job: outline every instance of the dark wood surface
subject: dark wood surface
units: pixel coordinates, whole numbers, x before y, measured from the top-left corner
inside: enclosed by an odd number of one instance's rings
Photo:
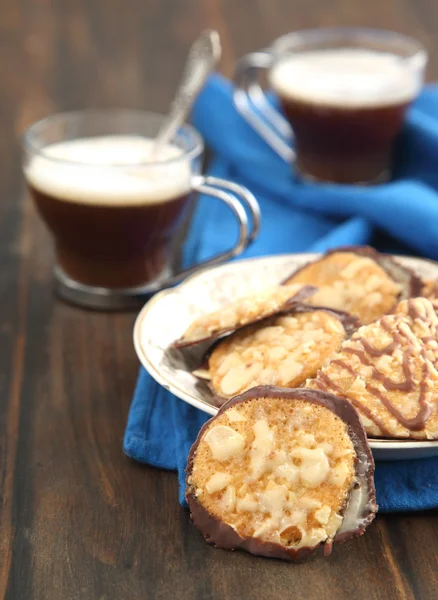
[[[20,169],[19,135],[34,120],[55,111],[84,107],[127,106],[166,111],[189,44],[202,28],[209,26],[219,29],[224,47],[222,70],[229,75],[238,56],[263,46],[285,31],[312,26],[351,24],[391,28],[415,35],[426,44],[432,55],[428,78],[438,78],[438,2],[432,0],[88,0],[0,0],[0,538],[0,597],[9,599],[173,599],[282,598],[311,599],[400,600],[438,598],[438,519],[435,513],[380,516],[362,539],[337,547],[329,559],[318,558],[297,566],[208,548],[177,502],[176,475],[135,464],[124,457],[121,450],[123,431],[139,365],[130,342],[134,314],[107,315],[82,311],[56,301],[51,290],[51,252],[49,239],[25,194]]]

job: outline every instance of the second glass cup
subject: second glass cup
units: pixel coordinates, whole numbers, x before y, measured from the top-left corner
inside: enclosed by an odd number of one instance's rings
[[[402,126],[407,108],[418,94],[424,80],[427,52],[419,42],[406,36],[388,31],[356,28],[329,28],[299,31],[278,38],[269,49],[245,56],[237,65],[235,101],[237,108],[246,119],[283,159],[294,162],[298,175],[305,179],[346,183],[376,183],[389,179],[392,145]],[[285,119],[268,101],[259,82],[259,74],[262,69],[267,71],[268,82],[279,98]]]
[[[152,293],[179,280],[205,266],[217,264],[240,254],[257,235],[260,221],[259,207],[253,195],[243,187],[228,181],[200,175],[204,147],[202,139],[195,129],[187,125],[183,126],[156,161],[150,157],[153,142],[165,117],[153,113],[124,110],[82,111],[55,115],[30,126],[24,137],[24,173],[32,196],[40,214],[53,235],[56,253],[55,278],[56,290],[60,296],[76,304],[96,308],[125,308],[139,305]],[[180,272],[176,268],[194,197],[197,192],[212,196],[227,204],[236,217],[239,227],[238,240],[231,249]]]

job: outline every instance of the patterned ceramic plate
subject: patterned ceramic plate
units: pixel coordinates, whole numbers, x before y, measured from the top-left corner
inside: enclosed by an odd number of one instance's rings
[[[300,266],[319,256],[315,254],[293,254],[241,260],[203,271],[187,279],[177,287],[163,291],[152,298],[144,307],[137,318],[134,329],[134,345],[141,363],[157,382],[181,399],[213,416],[218,410],[209,387],[191,374],[191,369],[198,365],[200,357],[204,351],[202,347],[183,353],[169,349],[172,342],[179,338],[200,312],[210,312],[219,308],[233,298],[249,294],[279,282]],[[420,458],[438,455],[438,441],[415,441],[371,440],[370,445],[377,460],[395,460]],[[401,263],[413,269],[419,275],[427,279],[438,279],[438,263],[409,257],[398,257]]]

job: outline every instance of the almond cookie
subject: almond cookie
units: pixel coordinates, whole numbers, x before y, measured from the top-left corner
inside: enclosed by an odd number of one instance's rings
[[[219,398],[227,399],[258,385],[275,385],[281,387],[299,387],[309,378],[315,376],[319,368],[334,354],[341,348],[342,343],[352,332],[358,324],[354,318],[343,313],[298,305],[291,312],[266,319],[258,323],[246,327],[219,341],[208,358],[208,374],[203,376],[211,380],[211,386]]]
[[[423,297],[413,298],[401,302],[395,307],[394,314],[399,314],[410,318],[412,325],[412,330],[415,335],[421,342],[425,344],[428,356],[432,361],[435,367],[438,367],[438,317],[435,304],[430,300]]]
[[[425,297],[419,297],[417,298],[412,298],[399,302],[394,309],[393,314],[398,314],[410,318],[416,336],[422,339],[430,337],[431,330],[435,336],[435,329],[438,323],[438,317],[431,300]]]
[[[352,335],[351,339],[343,343],[341,351],[320,371],[315,379],[307,382],[308,387],[332,392],[349,400],[358,411],[368,435],[374,437],[432,439],[438,439],[438,344],[438,317],[429,301],[424,298],[415,298],[399,304],[396,314],[388,315],[360,329]]]
[[[238,329],[250,323],[256,322],[267,317],[278,313],[291,307],[294,302],[301,301],[316,290],[311,286],[296,284],[288,288],[284,286],[271,287],[249,296],[242,297],[216,311],[202,315],[192,323],[180,339],[173,343],[173,347],[180,348],[191,346],[209,340],[213,340]]]
[[[330,553],[332,544],[362,534],[374,517],[377,509],[373,479],[374,464],[364,431],[357,413],[347,401],[324,392],[301,389],[288,390],[267,386],[255,388],[228,402],[201,430],[190,452],[187,473],[187,499],[194,524],[200,529],[206,540],[217,547],[232,550],[240,548],[256,555],[294,560],[309,556],[321,545],[325,545],[325,555]]]
[[[399,300],[412,296],[420,295],[421,284],[419,279],[410,271],[395,261],[392,257],[380,254],[369,247],[352,247],[329,252],[319,259],[302,267],[288,278],[284,283],[288,285],[292,283],[311,284],[319,289],[306,302],[314,306],[324,306],[348,312],[359,318],[364,325],[389,312]]]

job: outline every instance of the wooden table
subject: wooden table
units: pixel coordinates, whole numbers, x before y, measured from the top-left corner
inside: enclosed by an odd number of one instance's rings
[[[172,599],[282,598],[307,599],[438,599],[438,521],[436,513],[380,516],[363,538],[336,548],[330,559],[317,558],[299,566],[209,548],[189,522],[188,513],[178,506],[176,474],[137,465],[126,458],[121,449],[124,427],[139,365],[130,342],[134,314],[98,314],[73,308],[54,299],[51,288],[51,251],[48,236],[25,195],[20,166],[19,136],[30,122],[55,111],[86,107],[123,106],[167,110],[188,46],[203,27],[217,27],[224,43],[222,70],[230,76],[236,58],[289,30],[312,26],[350,24],[390,28],[418,36],[431,50],[430,78],[438,78],[438,5],[436,0],[162,0],[21,0],[2,0],[0,23],[0,123],[0,266],[0,598],[23,600]]]

